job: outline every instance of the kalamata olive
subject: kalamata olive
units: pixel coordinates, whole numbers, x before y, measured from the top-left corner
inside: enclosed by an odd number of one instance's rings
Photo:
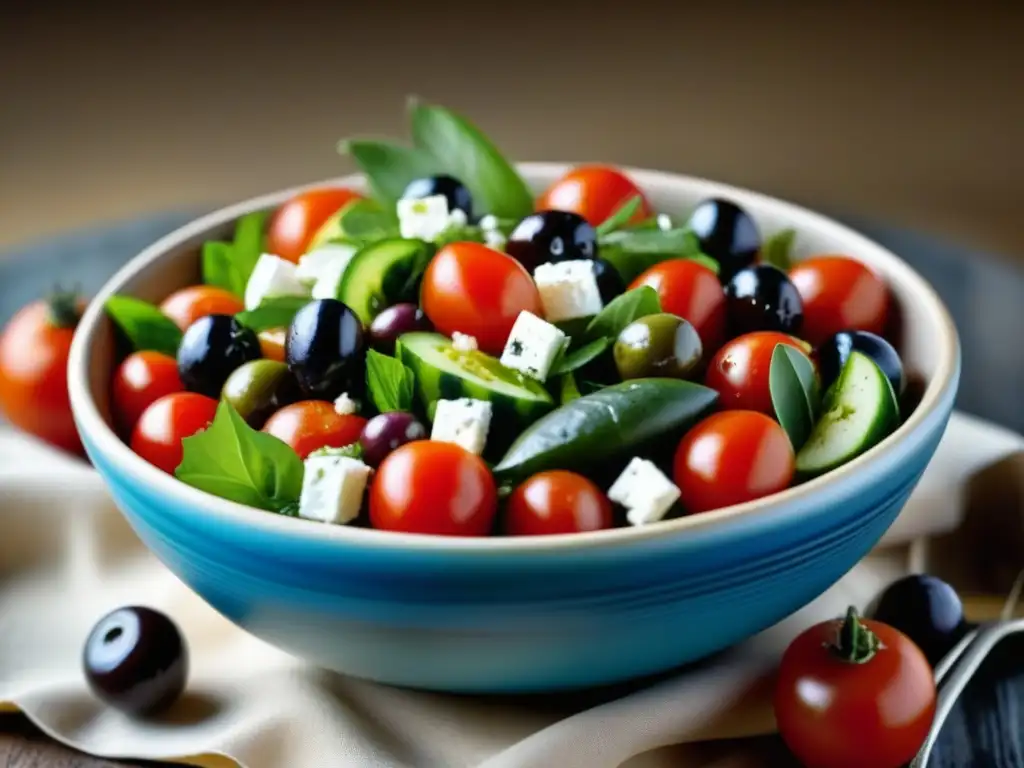
[[[882,337],[870,332],[853,330],[838,332],[821,344],[815,352],[822,384],[824,390],[836,380],[853,350],[859,351],[873,360],[892,383],[895,394],[900,395],[906,386],[903,365],[899,355],[891,344]]]
[[[189,665],[188,649],[180,631],[174,622],[162,613],[148,607],[131,606],[118,609],[104,616],[91,631],[83,649],[83,667],[86,680],[95,695],[109,705],[132,715],[154,714],[177,700],[185,689]]]
[[[956,591],[947,583],[931,575],[915,574],[903,578],[891,584],[881,595],[873,612],[873,618],[899,630],[909,637],[922,651],[934,667],[943,657],[962,637],[966,630],[962,601]]]
[[[761,237],[754,219],[737,204],[718,198],[711,198],[699,204],[689,218],[687,226],[697,237],[700,244],[701,252],[717,260],[720,266],[720,278],[724,284],[739,270],[754,263],[761,247]]]
[[[613,353],[617,369],[622,379],[657,377],[686,378],[695,372],[701,360],[703,351],[700,338],[692,324],[685,320],[669,313],[661,313],[640,318],[627,325],[620,333],[613,347]]]
[[[393,450],[406,443],[427,438],[427,431],[423,424],[412,414],[398,411],[379,414],[368,421],[363,428],[360,438],[360,444],[363,450],[363,460],[367,464],[376,468]]]
[[[286,364],[295,377],[301,391],[309,398],[332,401],[345,392],[357,398],[364,388],[365,374],[364,339],[363,328],[357,316],[346,304],[333,299],[321,299],[310,302],[295,314],[289,327],[286,342]]]
[[[422,310],[414,303],[400,303],[387,308],[382,311],[374,318],[369,327],[369,337],[371,346],[378,351],[387,354],[393,354],[397,338],[402,334],[415,331],[429,331],[432,327]]]
[[[756,264],[737,271],[725,286],[727,324],[730,335],[734,337],[757,331],[774,331],[794,335],[799,332],[803,319],[803,308],[801,296],[786,273],[770,264]]]
[[[511,233],[505,247],[505,251],[532,273],[540,264],[589,259],[593,259],[598,255],[596,229],[578,214],[564,211],[546,210],[533,213],[523,218]]]
[[[221,394],[253,428],[259,429],[270,415],[275,411],[298,400],[301,395],[296,379],[284,363],[267,359],[259,359],[244,364],[235,370],[228,378]]]
[[[610,263],[597,257],[594,261],[595,275],[603,303],[606,305],[626,290],[626,285],[619,273]]]
[[[473,204],[471,194],[466,186],[459,180],[449,175],[439,175],[417,179],[409,183],[402,194],[402,199],[421,199],[438,195],[442,195],[446,198],[449,211],[460,210],[464,213],[469,221],[473,221]]]
[[[229,375],[241,365],[262,356],[257,333],[242,325],[231,315],[213,314],[199,318],[187,328],[179,345],[177,356],[179,376],[186,389],[213,398],[218,398]]]

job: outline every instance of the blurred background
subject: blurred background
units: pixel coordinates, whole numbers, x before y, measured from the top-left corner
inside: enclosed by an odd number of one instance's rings
[[[338,138],[355,133],[403,134],[403,100],[410,92],[465,112],[494,137],[507,154],[520,159],[600,160],[693,173],[752,187],[831,212],[867,216],[940,234],[1024,261],[1024,45],[1024,3],[849,3],[521,2],[490,5],[456,0],[442,3],[162,2],[79,3],[15,0],[0,15],[0,249],[100,221],[116,221],[170,208],[206,207],[280,187],[346,173],[351,165],[334,152]]]

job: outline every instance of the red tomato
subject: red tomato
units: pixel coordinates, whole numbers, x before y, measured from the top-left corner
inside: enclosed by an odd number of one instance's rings
[[[706,355],[713,353],[725,338],[726,307],[724,291],[717,275],[711,270],[695,261],[686,259],[676,259],[657,264],[639,275],[630,285],[630,289],[645,285],[651,286],[658,292],[662,310],[687,320],[693,325],[701,339]]]
[[[183,391],[184,387],[179,377],[176,359],[167,355],[152,351],[140,351],[128,356],[115,371],[112,388],[112,401],[114,417],[123,434],[130,435],[141,415],[152,403],[166,395]]]
[[[802,298],[804,315],[802,335],[815,347],[837,332],[845,330],[861,330],[883,335],[889,311],[890,295],[885,282],[867,266],[853,259],[842,256],[816,256],[795,265],[789,272],[790,278]]]
[[[272,216],[268,225],[267,248],[269,252],[289,261],[296,262],[306,251],[311,240],[331,216],[352,200],[362,199],[362,195],[352,190],[343,188],[322,188],[301,193],[283,204]]]
[[[303,459],[316,450],[326,447],[339,448],[357,442],[367,419],[354,414],[342,415],[337,413],[332,404],[324,401],[308,400],[285,406],[272,415],[261,430],[275,436],[290,446]]]
[[[455,444],[437,441],[419,440],[401,446],[387,456],[376,472],[370,490],[369,516],[374,528],[399,532],[457,536],[486,536],[491,530],[497,506],[497,490],[490,471],[482,459]]]
[[[696,425],[685,434],[675,453],[673,471],[675,483],[680,489],[682,506],[690,513],[704,512],[750,501],[784,490],[790,485],[794,472],[795,457],[789,438],[778,423],[763,414],[752,411],[733,410],[713,414]]]
[[[789,748],[807,768],[899,768],[910,761],[922,745],[935,717],[936,689],[932,671],[923,653],[904,634],[883,623],[857,618],[852,609],[845,619],[822,622],[806,630],[793,641],[783,656],[776,683],[774,709],[780,733]],[[851,646],[850,637],[860,637],[860,650]]]
[[[537,202],[537,210],[559,210],[577,213],[594,226],[601,224],[634,196],[641,195],[643,201],[629,223],[636,223],[652,216],[652,210],[637,186],[620,171],[612,167],[597,165],[586,165],[574,168],[545,191]]]
[[[538,291],[529,273],[512,257],[478,243],[458,242],[443,247],[429,264],[423,278],[421,298],[421,306],[427,317],[439,331],[450,336],[457,331],[476,337],[480,350],[493,355],[500,355],[519,312],[527,311],[542,317],[542,307]]]
[[[517,487],[509,498],[506,516],[506,528],[509,535],[537,535],[586,532],[611,528],[613,523],[611,503],[604,493],[590,480],[573,472],[561,470],[553,470],[535,474]]]
[[[0,333],[0,409],[13,425],[63,450],[81,455],[83,450],[70,408],[67,381],[68,352],[84,303],[73,295],[58,294],[51,298],[31,303],[17,312]]]
[[[726,343],[711,360],[705,376],[705,384],[720,394],[720,408],[750,410],[774,416],[774,412],[769,389],[769,375],[771,358],[776,345],[782,343],[809,354],[809,346],[797,338],[775,331],[757,331],[740,336]]]
[[[243,300],[228,291],[214,286],[196,285],[178,290],[166,298],[160,305],[160,310],[184,331],[199,318],[213,314],[222,314],[233,315],[244,310]]]
[[[170,474],[174,472],[181,462],[183,455],[182,440],[207,428],[214,418],[218,404],[216,400],[196,393],[179,392],[163,396],[154,402],[142,413],[133,430],[130,445],[134,452],[158,468]]]
[[[285,345],[287,329],[283,328],[261,331],[258,335],[262,356],[266,359],[282,362],[285,362]]]

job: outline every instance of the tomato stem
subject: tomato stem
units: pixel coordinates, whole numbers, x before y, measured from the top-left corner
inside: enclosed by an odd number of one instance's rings
[[[838,628],[835,643],[830,646],[831,650],[844,662],[856,664],[864,664],[872,660],[881,646],[878,637],[860,621],[855,606],[849,606],[846,616]]]
[[[81,316],[77,293],[56,288],[47,298],[47,302],[50,322],[57,328],[75,328],[80,320]]]

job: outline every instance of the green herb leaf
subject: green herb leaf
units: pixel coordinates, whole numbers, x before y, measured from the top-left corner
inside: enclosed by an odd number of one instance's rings
[[[775,233],[764,242],[761,249],[761,261],[771,264],[784,271],[788,271],[792,265],[792,250],[796,236],[796,230],[789,228]]]
[[[232,261],[241,281],[242,291],[252,273],[257,262],[264,251],[264,231],[269,212],[259,211],[242,216],[238,221],[236,225],[235,235],[231,250]]]
[[[564,355],[553,367],[551,375],[558,375],[567,374],[582,367],[602,354],[613,342],[608,338],[601,336],[571,352]]]
[[[524,180],[493,143],[479,129],[464,118],[442,107],[411,101],[410,106],[410,119],[413,144],[436,158],[445,170],[466,185],[480,209],[477,213],[488,213],[499,217],[520,219],[533,211],[533,197]]]
[[[393,209],[383,207],[378,201],[371,199],[359,199],[351,202],[342,209],[338,221],[341,238],[347,242],[367,243],[384,239],[400,237],[400,228],[397,216]]]
[[[661,308],[657,291],[650,286],[643,285],[626,292],[615,298],[600,311],[588,324],[584,334],[584,340],[591,341],[603,337],[608,341],[614,340],[625,327],[638,318],[659,313]]]
[[[630,220],[639,208],[642,202],[642,197],[639,195],[635,195],[627,201],[605,220],[595,228],[598,236],[599,237],[605,236],[625,226]]]
[[[115,295],[108,298],[105,304],[106,312],[127,337],[135,351],[150,350],[159,352],[175,357],[182,337],[182,332],[174,322],[162,313],[158,307],[145,301],[126,296]]]
[[[820,408],[820,393],[813,365],[808,357],[798,350],[786,344],[777,344],[773,351],[769,373],[769,391],[777,419],[789,437],[795,451],[799,451],[810,435]]]
[[[183,457],[174,474],[179,480],[196,488],[228,500],[270,511],[285,511],[295,506],[301,493],[304,469],[302,460],[288,445],[271,435],[252,429],[227,401],[222,401],[219,405],[214,420],[207,429],[182,440]]]
[[[204,284],[221,288],[241,297],[244,295],[245,284],[239,272],[234,263],[231,243],[217,241],[207,241],[202,246],[201,265],[202,279]]]
[[[312,300],[307,297],[293,296],[268,297],[255,309],[237,313],[235,317],[238,322],[256,332],[289,326],[295,314]]]
[[[330,447],[326,446],[313,451],[308,455],[311,456],[346,457],[358,459],[362,459],[363,455],[363,449],[361,443],[357,442],[338,448]]]
[[[559,402],[563,405],[581,397],[581,393],[576,383],[574,374],[570,372],[562,375],[559,381]]]
[[[366,177],[374,196],[386,205],[393,205],[400,197],[409,183],[419,178],[435,175],[444,170],[438,160],[423,150],[404,146],[385,141],[353,139],[340,142],[338,148],[339,153],[349,155]]]
[[[409,411],[413,404],[415,380],[414,372],[397,359],[371,349],[367,351],[366,366],[367,385],[370,396],[378,410],[382,413],[394,411]]]
[[[656,228],[624,229],[609,234],[599,240],[601,256],[616,269],[622,279],[628,284],[649,268],[664,261],[676,259],[688,259],[697,261],[718,275],[719,267],[717,261],[701,253],[699,243],[695,235],[688,230],[682,229],[661,230]]]

